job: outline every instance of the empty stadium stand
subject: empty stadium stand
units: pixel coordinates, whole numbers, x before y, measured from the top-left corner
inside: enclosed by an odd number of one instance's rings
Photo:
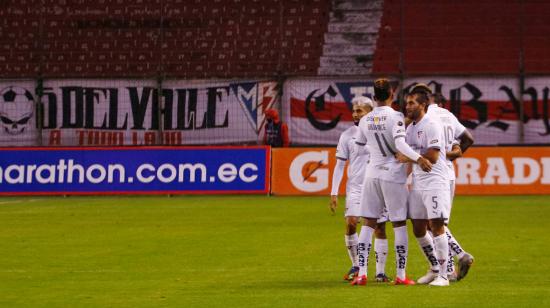
[[[326,31],[331,2],[323,0],[162,0],[138,1],[122,0],[12,0],[3,2],[0,8],[0,77],[5,78],[33,77],[39,74],[46,77],[147,77],[163,75],[167,77],[188,78],[211,78],[289,75],[311,76],[317,74],[323,41],[323,35]]]
[[[520,49],[524,48],[525,73],[550,72],[549,60],[544,60],[543,52],[548,53],[550,46],[542,37],[547,37],[550,32],[550,28],[544,22],[544,16],[549,13],[550,3],[535,0],[515,1],[501,1],[475,0],[455,1],[449,0],[437,1],[417,0],[411,1],[385,0],[381,27],[374,56],[373,73],[378,74],[386,73],[425,74],[517,74],[520,70]]]
[[[516,74],[522,69],[529,74],[544,74],[550,72],[550,26],[547,21],[550,11],[550,2],[538,0],[509,1],[473,0],[456,1],[452,0],[234,0],[7,0],[0,6],[0,78],[47,77],[118,77],[147,78],[161,76],[176,78],[204,78],[342,75],[397,74]]]

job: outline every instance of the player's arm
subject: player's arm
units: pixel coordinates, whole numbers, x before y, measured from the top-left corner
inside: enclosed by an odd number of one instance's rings
[[[367,142],[367,139],[364,133],[363,134],[362,126],[364,126],[365,120],[363,120],[367,117],[363,117],[360,121],[359,124],[359,128],[356,133],[354,137],[355,137],[355,142],[358,146],[362,146],[362,147],[366,146]]]
[[[460,147],[462,154],[465,153],[468,148],[474,143],[474,139],[471,133],[470,133],[466,128],[462,134],[461,134],[459,138],[460,142]]]
[[[452,150],[448,152],[446,152],[446,158],[451,161],[453,161],[458,158],[461,157],[463,152],[462,151],[459,144],[457,143],[453,143]]]
[[[427,145],[426,143],[427,151],[423,156],[427,159],[433,164],[435,164],[439,158],[440,150],[444,145],[444,140],[441,140],[442,132],[442,127],[438,124],[434,123],[426,127],[426,139]]]
[[[333,173],[331,192],[330,209],[333,214],[334,214],[338,204],[338,193],[342,178],[343,178],[344,170],[345,170],[346,160],[342,158],[338,157],[337,156],[336,163]]]
[[[346,162],[349,157],[349,151],[345,137],[341,134],[336,150],[336,164],[333,172],[331,192],[331,198],[329,207],[333,215],[337,207],[338,197],[338,193],[341,181],[344,173]],[[356,134],[356,138],[362,135],[360,131]]]
[[[423,156],[425,158],[431,162],[433,164],[435,164],[437,161],[439,157],[440,152],[440,148],[438,147],[430,147],[427,151]]]
[[[471,133],[467,130],[465,126],[461,124],[459,120],[453,115],[453,122],[455,134],[454,138],[455,140],[459,140],[459,144],[461,152],[461,155],[466,152],[467,149],[474,143],[474,139]]]
[[[399,153],[395,155],[399,160],[399,154],[401,154],[404,162],[410,161],[419,164],[419,165],[423,171],[427,172],[431,171],[431,163],[413,150],[405,141],[406,133],[404,122],[404,119],[401,117],[394,126],[393,132],[392,132],[395,143],[396,148]]]

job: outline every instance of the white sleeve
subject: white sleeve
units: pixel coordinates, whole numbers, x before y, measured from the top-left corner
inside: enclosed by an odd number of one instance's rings
[[[331,195],[337,196],[338,194],[339,189],[340,185],[343,175],[346,163],[346,161],[341,159],[336,158],[336,164],[333,172],[332,183],[331,191]]]
[[[366,145],[367,141],[367,139],[364,133],[363,132],[362,127],[363,123],[366,123],[363,121],[362,120],[367,117],[363,117],[360,122],[358,128],[357,132],[355,136],[356,139],[355,140],[356,144],[363,146]]]
[[[444,142],[441,138],[443,132],[442,131],[442,127],[438,124],[440,123],[433,122],[427,126],[425,131],[427,144],[426,145],[426,149],[435,148],[441,149],[444,148]]]
[[[454,139],[458,139],[464,133],[466,129],[464,125],[462,125],[458,119],[453,115],[453,123],[455,135],[454,136],[453,135]]]
[[[420,158],[420,155],[413,150],[405,141],[405,138],[396,138],[395,141],[396,149],[401,153],[407,157],[415,162]]]
[[[344,135],[345,134],[342,134],[339,139],[339,141],[336,150],[336,157],[340,159],[346,160],[349,159],[349,150],[347,145],[348,143]]]
[[[407,136],[406,135],[406,131],[403,114],[399,112],[396,112],[396,116],[393,127],[392,134],[393,138],[396,139]]]

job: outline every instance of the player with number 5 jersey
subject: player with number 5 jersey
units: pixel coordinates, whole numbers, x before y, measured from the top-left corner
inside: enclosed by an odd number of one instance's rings
[[[413,231],[422,250],[431,265],[431,270],[428,275],[422,277],[417,281],[421,283],[429,283],[433,286],[448,286],[447,267],[449,247],[443,224],[448,218],[448,210],[450,206],[450,197],[448,175],[448,167],[446,161],[446,153],[444,141],[444,133],[442,125],[437,117],[429,117],[425,111],[429,102],[431,93],[426,88],[414,87],[407,97],[406,105],[407,115],[413,122],[408,126],[406,134],[406,141],[421,155],[429,159],[433,166],[429,173],[413,165],[412,178],[412,186],[408,201],[409,215],[413,224]],[[433,240],[427,232],[428,224],[433,234]]]

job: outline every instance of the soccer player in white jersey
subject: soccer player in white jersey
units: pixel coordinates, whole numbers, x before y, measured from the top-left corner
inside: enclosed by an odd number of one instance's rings
[[[373,111],[360,120],[356,143],[367,146],[370,156],[370,160],[366,170],[361,199],[361,215],[365,220],[365,224],[362,228],[359,237],[358,256],[360,271],[351,284],[356,285],[365,285],[367,281],[367,262],[372,244],[372,237],[378,219],[386,208],[395,233],[396,267],[396,277],[394,283],[407,285],[415,283],[406,277],[406,267],[408,251],[408,239],[406,223],[407,215],[407,205],[406,172],[405,165],[400,163],[395,156],[398,151],[405,156],[418,163],[421,168],[427,171],[431,170],[431,163],[419,155],[405,143],[405,126],[403,114],[392,109],[391,105],[394,92],[388,79],[381,78],[374,82],[374,99],[377,104]]]
[[[426,115],[426,109],[430,99],[430,93],[421,88],[413,88],[407,97],[406,104],[407,115],[413,122],[407,127],[406,136],[406,141],[416,151],[432,163],[432,168],[430,172],[425,172],[415,165],[412,169],[412,185],[408,200],[409,216],[413,223],[413,231],[424,253],[432,265],[431,269],[435,276],[429,284],[433,286],[448,286],[447,267],[449,248],[448,241],[445,231],[445,222],[448,218],[448,211],[450,207],[450,193],[448,175],[448,169],[446,161],[446,152],[443,129],[440,122],[436,119]],[[428,224],[433,234],[433,246],[431,237],[427,232]]]
[[[338,192],[344,172],[346,161],[349,161],[347,170],[348,178],[346,185],[346,200],[345,215],[346,225],[345,242],[352,265],[348,273],[344,276],[344,280],[352,281],[359,271],[357,253],[358,236],[356,231],[359,220],[360,212],[361,191],[365,173],[365,169],[369,159],[369,155],[367,149],[355,143],[355,136],[357,132],[359,120],[365,115],[372,111],[373,107],[373,102],[369,97],[359,96],[352,99],[352,114],[354,125],[345,130],[340,136],[336,152],[336,165],[333,174],[331,194],[330,208],[333,213],[337,207],[338,197]],[[379,219],[375,232],[375,242],[376,264],[377,270],[376,281],[381,282],[386,282],[390,280],[385,273],[385,265],[388,252],[388,243],[385,231],[385,224],[387,219],[385,216]]]
[[[438,106],[446,100],[441,94],[437,93],[431,96],[427,111],[427,116],[434,117],[440,120],[445,135],[446,159],[447,165],[449,169],[450,193],[450,202],[448,211],[450,220],[452,204],[454,198],[456,174],[452,161],[462,156],[465,151],[474,143],[473,137],[468,131],[451,112],[446,109]],[[448,228],[449,220],[446,220],[445,230],[449,243],[449,258],[447,270],[447,274],[451,281],[464,278],[468,272],[474,260],[472,255],[463,250],[461,246]],[[417,84],[411,89],[419,88],[423,88],[426,92],[431,93],[431,89],[425,84]],[[453,256],[457,256],[458,260],[459,269],[457,278],[454,268]],[[434,277],[428,273],[427,277]]]

